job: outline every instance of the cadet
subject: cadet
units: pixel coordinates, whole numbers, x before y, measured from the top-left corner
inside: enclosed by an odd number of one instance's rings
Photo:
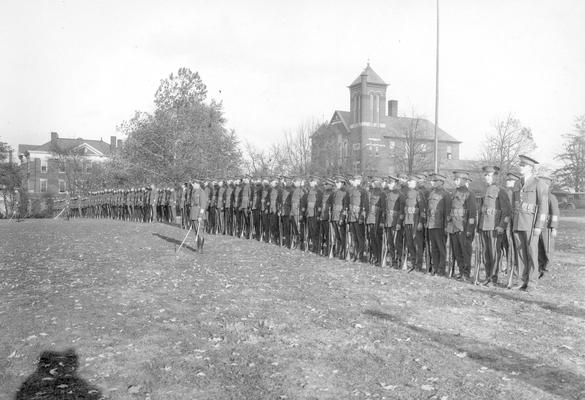
[[[347,250],[346,232],[347,228],[346,222],[347,218],[347,210],[349,206],[348,195],[344,187],[345,180],[342,176],[337,176],[335,183],[336,188],[333,194],[331,221],[333,225],[333,230],[334,238],[333,240],[335,251],[334,255],[342,259],[345,258],[345,253]]]
[[[269,243],[279,244],[282,239],[282,227],[280,218],[280,214],[282,209],[282,187],[279,187],[279,181],[274,177],[270,183],[271,189],[269,193],[268,203],[269,205]]]
[[[511,218],[511,206],[506,191],[495,184],[495,177],[498,174],[499,168],[494,166],[484,166],[482,169],[487,187],[484,195],[481,201],[481,206],[479,210],[478,227],[479,238],[483,252],[483,258],[486,275],[485,279],[482,283],[486,286],[492,283],[497,285],[498,279],[498,273],[502,255],[499,249],[502,248],[502,242],[505,238],[504,234]]]
[[[365,220],[366,226],[366,231],[369,241],[371,250],[370,253],[370,263],[381,267],[382,255],[382,251],[383,221],[382,221],[386,204],[386,196],[381,187],[382,183],[382,179],[379,177],[373,177],[373,187],[369,195],[369,201],[367,213]]]
[[[324,189],[322,199],[322,205],[319,224],[320,224],[320,237],[318,238],[319,250],[322,254],[327,256],[332,253],[334,240],[335,236],[333,232],[333,226],[331,222],[331,218],[333,206],[333,189],[335,185],[335,181],[329,177],[324,180]]]
[[[392,267],[396,269],[400,269],[400,260],[402,256],[402,244],[398,245],[398,235],[401,230],[404,218],[404,197],[401,191],[396,187],[399,181],[397,177],[389,176],[386,187],[387,188],[385,197],[386,203],[384,207],[384,215],[385,219],[384,224],[384,228],[386,231],[386,244],[390,258]]]
[[[348,200],[349,204],[347,221],[353,247],[353,260],[354,262],[358,260],[363,261],[365,246],[365,227],[364,222],[369,204],[367,204],[367,194],[363,188],[361,188],[362,178],[360,175],[355,175],[350,183],[352,185],[348,192]]]
[[[304,189],[302,187],[302,180],[299,176],[294,179],[294,189],[291,195],[291,209],[290,213],[291,235],[291,239],[290,248],[293,249],[300,245],[301,250],[303,248],[304,238],[304,223],[303,219],[304,215],[303,211],[306,207],[305,201],[306,201]]]
[[[450,213],[451,203],[451,197],[448,191],[444,189],[445,176],[437,173],[430,176],[432,187],[428,194],[427,213],[427,224],[431,257],[432,263],[432,273],[441,276],[445,276],[446,272],[445,268],[447,255],[446,242],[446,234],[445,230],[447,223],[447,219]]]
[[[321,211],[323,204],[323,191],[318,185],[319,181],[318,177],[312,176],[309,181],[310,189],[307,195],[307,205],[306,214],[308,231],[308,235],[307,235],[309,243],[305,244],[305,246],[310,245],[309,250],[315,253],[319,254],[320,250],[319,245],[321,242],[319,236],[320,228]]]
[[[453,250],[459,269],[459,275],[455,278],[470,282],[472,245],[474,236],[476,220],[476,206],[475,195],[472,191],[468,189],[467,184],[470,178],[469,173],[462,171],[454,171],[454,182],[457,187],[452,197],[450,214],[447,221],[447,231],[450,235]]]
[[[513,199],[514,209],[513,224],[514,238],[516,245],[519,271],[522,284],[513,288],[525,291],[528,287],[530,279],[530,271],[535,268],[538,261],[538,243],[542,230],[545,226],[548,212],[548,187],[534,175],[534,169],[538,161],[520,154],[520,169],[523,178],[516,183]]]
[[[405,246],[408,254],[404,254],[405,262],[410,258],[410,265],[408,269],[409,272],[415,269],[421,272],[423,259],[423,227],[426,222],[426,206],[424,196],[422,192],[416,190],[417,180],[419,179],[414,175],[410,175],[407,180],[407,188],[404,206],[404,229],[403,234]]]
[[[269,236],[270,226],[270,195],[271,189],[268,178],[264,177],[262,180],[261,208],[261,230],[262,241],[268,243],[270,238]]]
[[[224,217],[225,225],[224,234],[233,235],[234,229],[233,206],[234,208],[234,185],[232,179],[227,179],[226,186],[224,198]]]

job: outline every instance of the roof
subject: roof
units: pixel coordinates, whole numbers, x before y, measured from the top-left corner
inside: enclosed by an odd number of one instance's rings
[[[444,159],[439,161],[441,162],[439,167],[440,171],[452,171],[461,170],[471,172],[480,172],[483,164],[482,161],[474,160],[466,160],[458,159],[460,160],[452,159]]]
[[[62,151],[66,151],[85,145],[98,151],[104,155],[110,155],[110,145],[102,140],[96,140],[77,138],[78,139],[59,138],[54,141],[56,142],[50,141],[40,145],[33,145],[19,144],[19,154],[23,153],[28,150],[29,151],[54,152],[55,146]]]
[[[376,72],[371,68],[369,62],[366,67],[356,79],[349,86],[351,87],[357,85],[361,83],[361,77],[362,75],[366,75],[366,82],[370,84],[374,84],[388,86]]]
[[[404,137],[404,130],[409,128],[414,119],[409,117],[395,117],[383,116],[379,121],[387,126],[381,129],[384,136],[400,138]],[[418,129],[420,133],[419,139],[434,140],[434,124],[426,119],[419,118],[419,124]],[[437,131],[438,140],[443,142],[462,143],[440,128],[438,128]]]

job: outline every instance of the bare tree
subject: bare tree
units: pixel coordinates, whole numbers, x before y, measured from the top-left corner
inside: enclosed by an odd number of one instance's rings
[[[482,148],[481,158],[484,162],[489,163],[500,168],[500,176],[505,176],[505,174],[518,167],[519,160],[518,157],[521,154],[528,154],[536,148],[530,128],[522,126],[521,122],[510,113],[504,118],[497,118],[492,124],[494,131],[486,135]]]
[[[575,118],[574,133],[563,135],[565,139],[562,153],[558,154],[555,158],[563,163],[563,166],[555,171],[555,175],[562,184],[579,192],[585,191],[585,114]]]
[[[394,151],[394,156],[396,163],[400,171],[410,174],[416,171],[422,171],[431,167],[433,146],[426,134],[426,125],[423,117],[419,115],[413,110],[410,118],[404,119],[404,123],[399,131],[399,142]]]

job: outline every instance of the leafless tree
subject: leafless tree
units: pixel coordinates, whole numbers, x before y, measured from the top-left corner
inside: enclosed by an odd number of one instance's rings
[[[410,118],[404,118],[402,126],[399,130],[398,142],[393,155],[396,161],[396,164],[401,171],[409,174],[418,171],[422,171],[431,167],[433,146],[426,134],[426,125],[423,117],[413,110]]]
[[[555,171],[555,175],[560,182],[565,186],[573,189],[578,192],[585,191],[585,115],[581,115],[575,119],[574,132],[569,134],[563,135],[565,142],[563,145],[563,151],[555,157],[555,158],[563,163],[563,166]]]
[[[530,128],[522,126],[521,122],[510,113],[505,118],[497,118],[492,124],[493,128],[493,132],[487,134],[482,147],[481,159],[486,163],[490,163],[500,168],[500,176],[503,176],[510,171],[518,167],[519,160],[518,156],[522,154],[529,154],[536,148]]]

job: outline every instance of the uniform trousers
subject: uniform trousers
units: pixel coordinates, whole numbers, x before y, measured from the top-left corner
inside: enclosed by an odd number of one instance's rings
[[[349,226],[350,228],[350,232],[352,240],[354,247],[354,258],[362,258],[365,247],[365,225],[358,222],[350,222]]]
[[[422,269],[423,260],[424,242],[424,235],[422,230],[420,231],[416,230],[416,226],[412,224],[404,224],[404,230],[403,235],[405,243],[405,247],[408,251],[409,260],[418,270]]]
[[[376,263],[380,261],[382,256],[381,252],[382,248],[381,246],[382,234],[382,228],[380,228],[378,224],[367,224],[367,232],[369,240],[370,247],[370,251],[372,262]]]
[[[396,227],[386,227],[384,228],[386,235],[387,257],[389,256],[391,261],[391,266],[399,266],[399,258],[398,251],[397,247],[398,235],[400,231],[396,231]]]
[[[514,239],[517,251],[517,257],[520,277],[524,285],[528,286],[529,280],[530,272],[535,266],[538,261],[538,245],[539,237],[533,237],[536,235],[531,235],[531,232],[521,231],[514,231]]]
[[[321,228],[320,233],[321,235],[319,239],[321,246],[318,250],[320,252],[323,247],[327,250],[323,252],[324,255],[328,255],[330,251],[332,243],[331,240],[335,236],[331,236],[333,227],[329,220],[321,220],[319,221]]]
[[[333,242],[335,243],[335,256],[342,258],[346,249],[346,235],[347,225],[342,221],[332,221],[334,238]]]
[[[264,210],[261,215],[262,233],[262,239],[264,242],[268,242],[269,240],[270,226],[270,215],[268,210]]]
[[[319,235],[320,221],[314,216],[310,216],[312,217],[307,217],[308,235],[309,243],[305,245],[311,244],[310,250],[316,253],[320,252],[318,248],[319,239]]]
[[[459,269],[460,274],[467,277],[470,277],[471,269],[472,238],[468,238],[464,232],[460,231],[459,232],[451,233],[450,235],[454,256],[457,262]]]
[[[432,266],[435,273],[442,276],[446,274],[445,268],[446,264],[446,235],[444,229],[440,228],[429,228],[428,231],[430,245],[430,249],[431,257],[433,264]]]
[[[256,238],[256,240],[260,241],[260,225],[261,221],[260,214],[260,210],[258,209],[253,209],[251,212],[252,223],[253,225],[253,230],[252,234],[253,238]]]
[[[481,231],[480,239],[482,243],[485,270],[487,279],[490,279],[496,283],[498,279],[499,268],[502,256],[500,249],[505,236],[503,233],[499,234],[494,230],[487,230],[485,231]]]

